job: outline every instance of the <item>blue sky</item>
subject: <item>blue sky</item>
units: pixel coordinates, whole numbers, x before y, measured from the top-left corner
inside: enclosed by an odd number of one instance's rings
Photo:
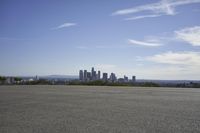
[[[80,68],[90,70],[92,66],[104,72],[115,72],[118,77],[125,75],[130,76],[135,75],[141,79],[200,79],[200,0],[102,0],[99,1],[89,0],[0,0],[0,58],[0,75],[49,75],[53,74],[72,75],[77,75]]]

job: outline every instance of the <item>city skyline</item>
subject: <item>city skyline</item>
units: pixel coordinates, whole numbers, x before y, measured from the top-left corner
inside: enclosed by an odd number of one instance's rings
[[[136,75],[138,79],[185,80],[200,80],[200,1],[200,0],[154,0],[150,1],[142,0],[108,0],[94,1],[90,0],[80,1],[72,0],[50,1],[46,0],[42,1],[26,0],[13,1],[9,0],[2,0],[0,3],[0,17],[2,21],[0,21],[0,60],[1,64],[0,71],[0,75],[7,76],[60,75],[78,75],[76,70],[90,70],[91,66],[106,73],[114,73],[119,77]]]
[[[115,83],[115,82],[128,83],[128,82],[135,83],[136,79],[136,76],[134,75],[132,75],[132,79],[129,79],[125,74],[123,78],[122,77],[118,78],[113,71],[112,73],[111,71],[110,75],[109,77],[109,73],[102,72],[102,76],[101,77],[101,72],[100,70],[96,71],[95,70],[93,66],[91,69],[91,71],[85,70],[79,70],[79,81],[83,82],[98,81],[110,82]]]

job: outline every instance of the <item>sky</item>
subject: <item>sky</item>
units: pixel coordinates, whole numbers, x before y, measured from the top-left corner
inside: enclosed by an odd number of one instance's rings
[[[90,70],[92,66],[97,70],[110,73],[113,72],[119,77],[136,75],[136,78],[141,79],[196,80],[200,80],[200,0],[58,0],[0,0],[0,75],[11,76],[50,75],[58,74],[63,75],[78,75],[80,69],[85,69]]]

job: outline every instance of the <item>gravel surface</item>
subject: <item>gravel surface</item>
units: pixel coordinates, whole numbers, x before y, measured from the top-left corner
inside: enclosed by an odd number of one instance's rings
[[[200,89],[188,88],[151,88],[129,87],[79,86],[47,86],[43,85],[39,86],[27,86],[0,86],[0,133],[135,133],[200,133]]]

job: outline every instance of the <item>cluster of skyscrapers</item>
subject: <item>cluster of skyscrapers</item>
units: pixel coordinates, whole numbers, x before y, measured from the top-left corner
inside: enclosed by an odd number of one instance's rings
[[[100,71],[96,72],[93,67],[91,71],[92,72],[90,72],[86,70],[80,70],[79,73],[79,80],[84,81],[89,81],[100,80],[101,78],[101,72]]]
[[[95,72],[94,67],[92,67],[91,71],[84,70],[80,70],[79,73],[79,80],[84,82],[91,81],[100,80],[114,82],[129,82],[129,81],[128,77],[126,76],[123,77],[125,78],[120,78],[118,80],[116,76],[115,73],[111,73],[108,79],[108,73],[103,73],[102,75],[102,79],[101,77],[101,73],[100,71],[96,71]],[[132,80],[130,80],[130,81],[135,82],[136,78],[135,76],[132,76]]]

